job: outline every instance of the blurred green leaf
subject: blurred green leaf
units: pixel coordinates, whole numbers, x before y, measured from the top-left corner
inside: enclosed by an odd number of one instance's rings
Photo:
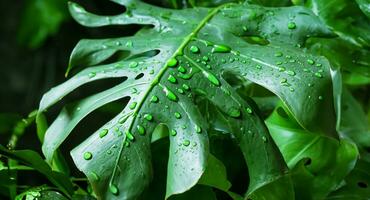
[[[33,168],[39,172],[44,175],[66,195],[71,196],[73,192],[73,188],[72,184],[67,176],[61,173],[56,172],[51,170],[51,169],[47,163],[41,158],[39,154],[33,151],[29,150],[9,150],[4,147],[0,144],[0,155],[2,155],[11,159],[13,159],[26,165]]]
[[[60,26],[62,22],[69,18],[66,0],[25,0],[25,7],[21,18],[17,36],[20,43],[30,48],[37,48],[42,45],[45,40],[50,36],[54,35],[58,31]]]

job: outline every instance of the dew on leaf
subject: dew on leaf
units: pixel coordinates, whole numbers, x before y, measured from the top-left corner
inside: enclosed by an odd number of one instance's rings
[[[152,103],[157,103],[159,100],[157,96],[155,95],[153,95],[150,100]]]
[[[318,98],[319,100],[323,100],[323,96],[319,96]]]
[[[130,63],[129,66],[131,68],[136,68],[138,66],[138,62],[134,61]]]
[[[253,112],[251,108],[246,108],[246,112],[249,114],[252,114]]]
[[[129,107],[131,110],[135,109],[136,108],[137,102],[134,102],[130,104]]]
[[[200,50],[199,49],[197,46],[191,46],[190,49],[191,52],[194,53],[199,53]]]
[[[83,158],[86,160],[91,160],[93,156],[91,152],[86,152],[83,154]]]
[[[153,116],[150,114],[146,114],[144,115],[144,119],[146,119],[148,121],[152,121],[153,120]]]
[[[179,112],[175,112],[174,115],[177,119],[180,119],[181,118],[181,114]]]
[[[214,45],[212,49],[212,53],[227,53],[231,51],[231,48],[225,45]]]
[[[170,131],[170,135],[172,136],[176,136],[177,135],[177,131],[173,129]]]
[[[164,87],[164,91],[166,96],[169,100],[174,101],[176,102],[178,99],[178,98],[171,90],[166,87]]]
[[[322,78],[323,77],[321,73],[317,72],[314,74],[314,75],[319,78]]]
[[[127,130],[125,133],[126,137],[131,141],[135,141],[133,140],[135,139],[131,132]]]
[[[195,129],[197,133],[201,133],[202,130],[200,126],[196,126]]]
[[[185,73],[186,72],[186,68],[185,68],[181,66],[180,67],[179,66],[177,70],[182,73]]]
[[[182,87],[184,90],[190,90],[190,88],[187,84],[183,84]]]
[[[99,134],[99,137],[102,138],[108,134],[108,129],[102,129]]]
[[[286,68],[284,67],[280,67],[278,68],[279,72],[282,72],[286,70]]]
[[[208,56],[204,56],[202,57],[203,61],[207,61],[205,62],[209,61],[209,57]]]
[[[88,75],[89,78],[92,78],[96,76],[96,72],[90,72]]]
[[[286,83],[287,81],[287,79],[286,78],[282,78],[280,81],[280,83]]]
[[[99,181],[100,177],[94,172],[91,172],[89,173],[91,178],[95,181]]]
[[[275,57],[279,57],[283,56],[283,53],[281,52],[276,52],[275,55]]]
[[[204,70],[203,71],[203,75],[213,84],[217,86],[221,85],[220,84],[219,80],[216,78],[216,76],[211,73]]]
[[[172,83],[176,83],[177,81],[177,80],[173,75],[169,75],[167,80]]]
[[[267,138],[264,136],[262,136],[262,139],[264,143],[267,143]]]
[[[167,66],[171,67],[175,67],[178,63],[178,60],[176,58],[172,58],[168,60]]]
[[[145,128],[143,126],[139,125],[137,125],[137,129],[139,134],[141,135],[145,135]]]
[[[241,114],[240,110],[235,108],[233,108],[229,113],[230,116],[236,118],[240,116]]]
[[[118,195],[119,189],[118,191],[118,187],[114,184],[110,184],[109,189],[110,192],[115,195]]]
[[[313,65],[315,63],[314,60],[310,59],[307,59],[307,63],[311,65]]]
[[[291,29],[295,29],[296,27],[296,26],[295,22],[289,22],[288,24],[288,28]]]
[[[189,146],[190,145],[190,141],[188,140],[184,140],[183,143],[184,146]]]
[[[181,94],[185,93],[184,92],[183,89],[179,88],[176,90]]]
[[[293,71],[289,70],[288,69],[287,74],[291,76],[295,76],[297,74]]]

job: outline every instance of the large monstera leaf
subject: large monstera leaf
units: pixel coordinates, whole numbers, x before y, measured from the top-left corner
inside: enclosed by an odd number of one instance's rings
[[[332,135],[335,128],[335,117],[332,94],[332,86],[329,63],[326,59],[308,54],[301,47],[308,36],[331,36],[330,31],[309,11],[301,7],[281,8],[267,8],[243,4],[225,4],[216,8],[201,8],[174,10],[156,7],[134,0],[113,0],[126,7],[124,14],[113,16],[99,16],[88,12],[75,3],[70,3],[70,10],[74,18],[83,25],[93,27],[112,25],[139,24],[146,25],[135,36],[119,38],[94,40],[83,40],[78,43],[71,56],[69,70],[86,67],[67,81],[46,93],[41,101],[39,111],[43,112],[78,87],[93,81],[110,78],[121,78],[123,82],[116,86],[66,106],[46,132],[42,150],[48,162],[52,161],[54,153],[80,121],[91,112],[108,103],[119,99],[130,97],[129,102],[121,112],[93,134],[71,152],[74,161],[79,169],[85,173],[92,185],[97,196],[104,199],[131,199],[139,197],[150,181],[152,176],[150,151],[151,135],[159,123],[168,126],[170,140],[166,197],[187,191],[198,182],[207,166],[209,147],[207,132],[211,125],[202,114],[197,104],[199,99],[205,99],[218,109],[218,114],[224,115],[229,130],[238,143],[247,162],[250,179],[247,196],[264,198],[260,189],[268,185],[284,199],[290,199],[284,194],[292,194],[276,187],[273,183],[282,180],[289,186],[286,176],[286,166],[265,125],[252,105],[238,95],[228,83],[226,77],[230,78],[247,79],[265,87],[280,97],[286,106],[301,125],[307,129]],[[128,54],[117,58],[120,52]],[[324,107],[326,112],[320,112]]]

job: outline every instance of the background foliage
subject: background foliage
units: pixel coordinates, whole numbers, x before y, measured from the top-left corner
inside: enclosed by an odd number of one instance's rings
[[[198,91],[197,106],[207,122],[199,121],[202,125],[201,131],[208,133],[210,154],[198,165],[188,151],[174,153],[171,123],[177,126],[178,120],[156,127],[148,142],[138,148],[134,146],[142,140],[136,136],[129,149],[140,153],[140,159],[146,159],[147,178],[137,180],[140,169],[131,165],[137,157],[123,154],[129,157],[120,165],[123,175],[116,184],[106,184],[116,166],[100,172],[98,164],[109,160],[105,155],[95,161],[96,156],[105,153],[107,144],[99,146],[92,144],[93,158],[92,166],[86,165],[82,155],[86,148],[84,140],[97,130],[96,135],[102,135],[102,126],[124,109],[128,109],[133,101],[128,98],[109,102],[99,99],[92,114],[81,116],[82,122],[74,125],[73,118],[52,123],[57,116],[78,117],[72,114],[84,102],[76,103],[79,99],[101,92],[110,93],[103,88],[119,88],[122,79],[107,79],[93,82],[73,92],[53,107],[48,108],[72,88],[77,87],[73,80],[83,76],[82,67],[113,63],[128,58],[127,65],[135,61],[140,62],[156,55],[148,53],[131,57],[124,50],[117,54],[109,48],[99,48],[107,42],[139,45],[142,39],[144,49],[152,49],[156,37],[162,40],[164,33],[156,36],[150,27],[137,25],[113,26],[99,26],[120,23],[119,19],[111,21],[85,13],[75,4],[70,4],[71,15],[82,24],[99,27],[87,28],[77,24],[69,15],[67,1],[29,0],[19,4],[11,4],[2,12],[3,26],[0,54],[2,58],[0,133],[0,198],[23,199],[93,199],[97,197],[116,198],[162,199],[166,196],[175,199],[366,199],[370,198],[369,156],[370,140],[370,64],[369,11],[370,3],[366,0],[313,0],[271,1],[257,0],[241,1],[213,0],[192,1],[160,0],[147,2],[162,7],[175,9],[196,8],[189,12],[160,10],[154,16],[160,16],[160,21],[183,31],[175,36],[182,40],[191,24],[172,24],[174,19],[191,16],[188,22],[198,23],[206,9],[197,7],[215,7],[230,2],[245,3],[247,9],[240,13],[248,18],[248,27],[244,29],[240,19],[227,18],[227,10],[215,20],[211,34],[206,36],[206,40],[219,40],[215,34],[227,30],[236,35],[221,39],[222,44],[227,43],[234,50],[239,48],[237,41],[240,37],[248,43],[249,47],[240,52],[273,65],[281,65],[275,61],[282,55],[275,48],[280,48],[283,55],[289,54],[309,67],[311,58],[315,60],[312,70],[322,66],[324,79],[312,79],[303,74],[295,73],[297,87],[284,92],[284,80],[278,77],[274,86],[266,80],[276,80],[267,72],[257,76],[248,75],[259,73],[259,66],[244,64],[245,74],[225,73],[220,80],[221,71],[212,72],[219,79],[209,79],[214,84],[231,85],[231,97],[243,99],[244,104],[253,111],[253,117],[243,118],[250,110],[242,111],[242,126],[235,119],[241,115],[229,107],[232,101],[212,87],[205,91],[219,98],[206,102],[207,94]],[[75,1],[92,13],[105,16],[119,15],[127,8],[112,2],[92,1]],[[246,124],[256,125],[258,134],[266,134],[259,141],[237,132]],[[62,86],[47,93],[38,107],[41,96],[52,87],[65,81],[64,75],[66,70],[72,78]],[[186,176],[180,176],[177,158],[190,159],[186,164]],[[315,91],[323,95],[323,102],[318,98],[311,104],[298,104],[316,95]],[[177,44],[168,33],[166,41],[158,42],[166,45],[163,50]],[[297,64],[284,63],[286,68],[295,72],[302,70]],[[295,17],[294,12],[305,15],[302,22],[298,16],[294,25],[287,22]],[[202,78],[196,77],[188,84],[202,85]],[[50,132],[71,135],[67,138],[50,136]],[[139,6],[128,9],[134,16],[141,10]],[[86,40],[79,43],[68,60],[73,48],[81,38],[105,40]],[[101,75],[84,70],[90,79]],[[205,152],[200,146],[204,140],[200,139],[197,147],[201,153]],[[252,18],[248,7],[252,9],[259,18]],[[121,37],[133,35],[140,30],[130,41]],[[193,46],[201,47],[202,42],[191,42]],[[197,60],[191,52],[184,52],[192,59]],[[164,64],[170,59],[161,54]],[[136,54],[140,53],[140,47],[134,45]],[[150,17],[138,22],[149,23]],[[137,72],[133,71],[132,76],[134,83]],[[46,113],[30,111],[38,108]],[[217,58],[210,59],[221,60],[223,54],[219,54]],[[189,112],[195,106],[186,105]],[[72,153],[73,161],[69,152],[80,144]],[[119,146],[122,140],[113,139]],[[150,71],[142,68],[142,64],[139,72]],[[177,139],[182,133],[177,129]],[[90,102],[97,96],[83,101]],[[185,125],[194,125],[183,120]],[[263,120],[269,130],[264,129]],[[307,92],[311,86],[314,92]],[[287,7],[280,10],[274,7]],[[181,140],[183,147],[188,145]],[[202,47],[201,52],[209,50]],[[247,159],[257,157],[251,162]],[[120,73],[132,73],[126,70]],[[187,117],[183,114],[181,121]]]

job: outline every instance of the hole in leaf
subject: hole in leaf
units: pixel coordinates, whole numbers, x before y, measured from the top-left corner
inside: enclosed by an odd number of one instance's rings
[[[304,163],[305,166],[307,166],[311,164],[312,163],[312,159],[311,158],[307,158]]]
[[[360,181],[356,184],[361,188],[367,188],[368,186],[368,184],[362,181]]]
[[[135,80],[141,79],[144,75],[144,73],[142,73],[138,74],[135,78]]]

